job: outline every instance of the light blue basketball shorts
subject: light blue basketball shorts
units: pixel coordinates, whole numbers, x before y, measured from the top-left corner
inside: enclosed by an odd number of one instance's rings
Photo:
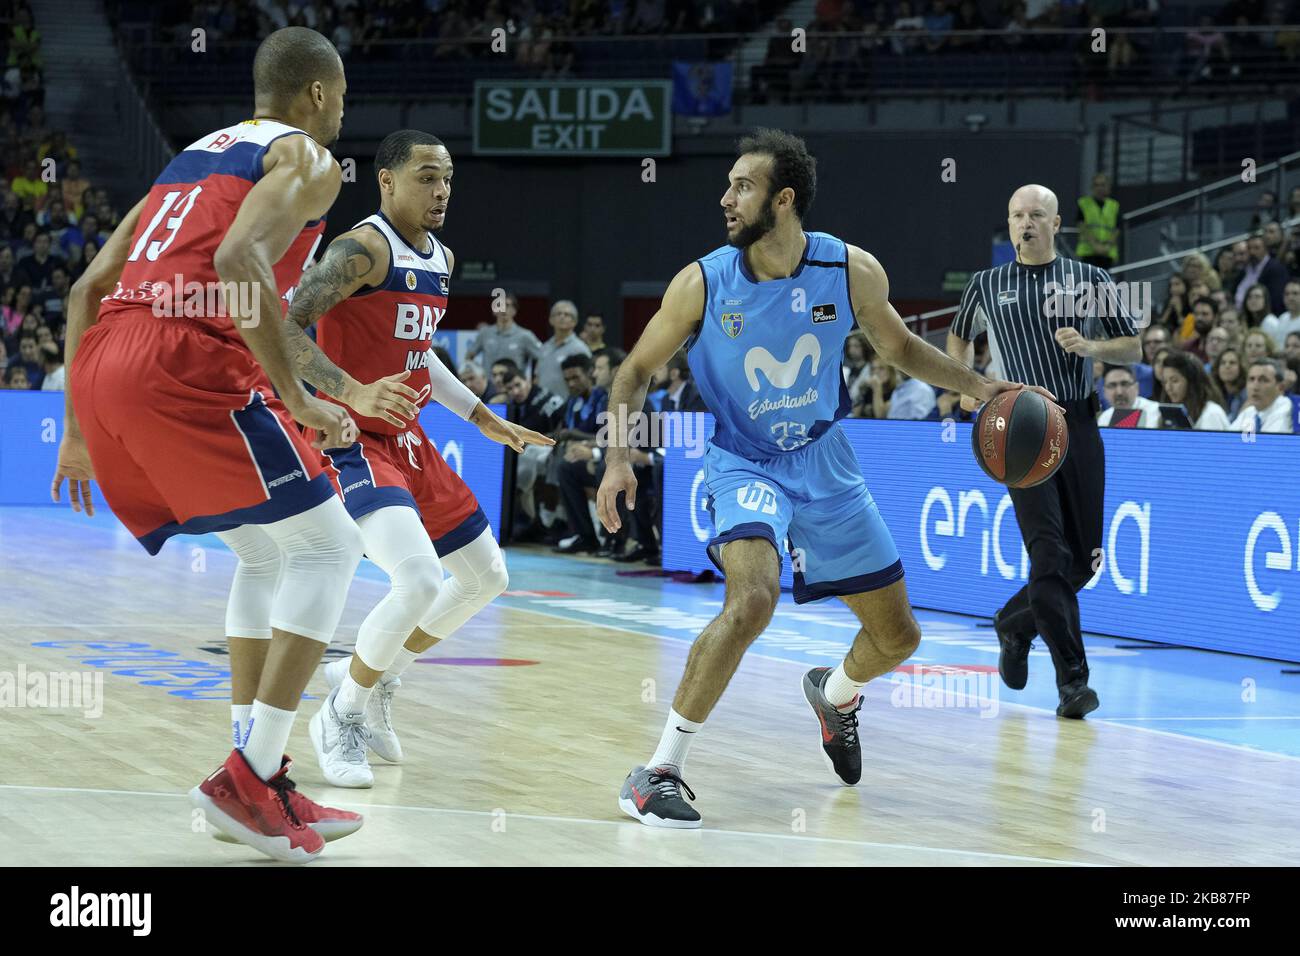
[[[868,592],[902,580],[904,569],[895,544],[868,489],[849,441],[838,425],[804,448],[773,458],[753,461],[709,443],[704,460],[704,483],[716,535],[706,545],[710,559],[722,571],[721,552],[724,543],[743,538],[765,538],[780,555],[783,544],[793,557],[795,602],[801,604],[831,596]]]

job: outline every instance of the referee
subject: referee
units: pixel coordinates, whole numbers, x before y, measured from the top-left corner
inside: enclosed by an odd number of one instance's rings
[[[992,356],[1005,378],[1043,387],[1055,394],[1064,410],[1069,432],[1069,452],[1054,477],[1032,488],[1008,489],[1030,561],[1029,581],[993,617],[1000,646],[999,673],[1008,687],[1022,690],[1028,679],[1027,657],[1035,635],[1041,635],[1052,654],[1060,697],[1058,717],[1081,718],[1100,704],[1088,683],[1089,672],[1082,638],[1077,593],[1094,575],[1093,563],[1103,541],[1104,450],[1096,421],[1099,406],[1091,377],[1094,358],[1109,364],[1129,364],[1141,360],[1141,348],[1131,313],[1104,269],[1056,255],[1054,239],[1061,226],[1057,197],[1043,186],[1026,184],[1011,196],[1007,225],[1017,252],[1016,261],[974,274],[966,288],[947,340],[948,355],[970,365],[973,339],[987,329]],[[975,400],[963,397],[962,407],[973,411]],[[1082,290],[1086,285],[1092,293],[1090,306]]]

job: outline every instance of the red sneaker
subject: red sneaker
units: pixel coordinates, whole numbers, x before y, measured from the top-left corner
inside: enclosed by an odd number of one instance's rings
[[[275,859],[287,862],[308,862],[319,854],[324,844],[323,838],[299,819],[291,798],[292,788],[285,765],[266,782],[255,775],[239,750],[233,750],[224,763],[190,793],[192,804],[203,810],[215,827],[242,843],[250,846]]]
[[[296,783],[286,776],[292,767],[290,758],[286,755],[282,760],[285,788],[291,806],[299,820],[319,834],[325,842],[331,842],[356,832],[363,824],[364,818],[359,814],[318,804],[296,789]],[[234,843],[240,842],[213,826],[211,831],[214,838],[222,842]]]

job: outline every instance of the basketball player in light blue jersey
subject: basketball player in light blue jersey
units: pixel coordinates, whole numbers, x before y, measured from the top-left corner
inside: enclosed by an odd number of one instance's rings
[[[794,596],[798,604],[835,595],[851,608],[862,625],[840,666],[813,668],[803,678],[803,690],[819,722],[823,750],[841,781],[855,785],[862,774],[857,722],[863,684],[895,668],[915,651],[921,634],[910,608],[901,560],[838,421],[851,409],[840,360],[848,333],[861,327],[882,360],[924,381],[985,401],[1002,391],[1025,386],[986,379],[910,332],[888,300],[888,279],[875,257],[828,234],[803,231],[802,222],[816,194],[815,161],[800,138],[777,130],[761,129],[742,139],[722,200],[728,244],[687,266],[673,278],[656,313],[612,384],[611,414],[641,409],[651,374],[685,344],[693,377],[718,426],[705,455],[705,483],[716,532],[707,551],[726,578],[725,606],[694,643],[658,748],[648,762],[629,773],[620,795],[620,808],[646,825],[698,828],[701,816],[682,795],[687,749],[720,697],[747,648],[768,625],[779,599],[780,550],[787,546],[796,560]],[[598,493],[598,512],[606,529],[618,529],[617,496],[633,503],[636,488],[625,438],[614,438],[607,452],[607,468]]]

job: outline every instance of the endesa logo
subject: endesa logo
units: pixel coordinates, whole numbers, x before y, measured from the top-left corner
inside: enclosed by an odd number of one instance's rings
[[[1267,511],[1258,515],[1252,523],[1245,543],[1243,567],[1245,585],[1249,596],[1255,607],[1262,611],[1271,612],[1278,608],[1283,598],[1283,592],[1279,589],[1266,592],[1261,588],[1257,572],[1258,556],[1262,554],[1264,568],[1271,571],[1300,571],[1300,548],[1295,547],[1285,520],[1279,512]],[[1300,519],[1296,524],[1297,541],[1300,541]]]
[[[1028,579],[1029,557],[1020,541],[1012,500],[1004,493],[993,507],[982,490],[968,489],[957,492],[955,502],[949,490],[941,486],[933,486],[925,497],[920,513],[919,542],[923,558],[929,571],[942,572],[951,558],[965,570],[975,557],[970,540],[978,536],[979,575],[989,575],[991,562],[1002,579]],[[1093,589],[1108,574],[1117,591],[1124,595],[1148,593],[1150,561],[1150,502],[1124,501],[1116,508],[1107,527],[1101,555],[1097,556],[1096,573],[1084,589]]]

